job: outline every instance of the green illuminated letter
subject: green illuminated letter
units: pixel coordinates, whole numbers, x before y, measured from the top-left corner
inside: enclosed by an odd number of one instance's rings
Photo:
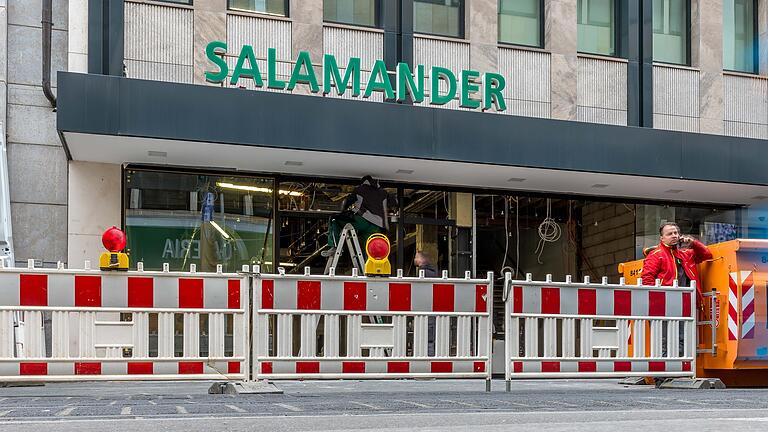
[[[226,54],[227,46],[226,42],[216,41],[212,41],[206,47],[206,57],[219,68],[218,72],[205,72],[205,77],[208,82],[215,83],[220,83],[225,80],[228,74],[228,67],[224,59],[217,54]],[[217,53],[217,49],[223,50],[223,52]]]
[[[268,87],[273,89],[277,89],[284,90],[286,86],[286,82],[282,80],[277,79],[276,68],[276,48],[268,48]]]
[[[497,111],[506,111],[506,104],[502,93],[505,86],[505,80],[504,76],[496,73],[485,73],[483,76],[483,89],[482,106],[485,111],[493,107]]]
[[[350,58],[345,71],[344,78],[342,79],[335,57],[330,54],[325,54],[323,60],[324,79],[323,86],[323,93],[327,95],[331,92],[332,84],[335,84],[338,95],[343,95],[349,86],[350,77],[352,80],[352,95],[356,97],[360,95],[361,89],[361,77],[360,68],[361,62],[360,58],[354,57]]]
[[[455,75],[448,69],[436,66],[431,67],[431,85],[430,104],[435,105],[443,105],[453,100],[456,95],[457,87],[457,83]],[[439,84],[441,79],[447,82],[448,86],[448,92],[444,95],[440,95],[440,86]]]
[[[298,56],[291,75],[291,78],[288,85],[288,90],[293,90],[297,83],[301,83],[308,84],[312,93],[318,93],[319,88],[309,52],[305,51],[301,51]],[[306,68],[306,73],[302,73],[302,68]]]
[[[394,99],[395,95],[388,75],[385,62],[382,60],[377,60],[374,65],[365,91],[364,98],[369,98],[373,91],[383,91],[386,99]]]
[[[244,45],[241,50],[235,69],[234,69],[230,83],[233,85],[237,84],[241,76],[253,79],[256,85],[260,87],[264,84],[257,64],[252,46],[248,45]],[[250,67],[245,67],[245,60],[247,59]]]
[[[475,99],[470,98],[471,93],[474,93],[480,90],[480,86],[475,82],[475,78],[479,78],[480,74],[478,71],[468,70],[462,70],[461,75],[461,107],[468,108],[478,108],[480,105],[480,101]]]
[[[397,68],[397,77],[396,81],[397,93],[397,100],[402,101],[406,100],[408,94],[410,94],[414,102],[421,103],[424,99],[424,81],[425,75],[424,66],[419,64],[416,67],[417,76],[415,80],[413,75],[409,67],[406,63],[398,63]]]

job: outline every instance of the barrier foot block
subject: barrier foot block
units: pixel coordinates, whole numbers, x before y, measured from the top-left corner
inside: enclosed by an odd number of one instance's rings
[[[725,389],[726,387],[720,379],[714,378],[701,378],[697,379],[693,378],[676,378],[672,379],[666,379],[656,386],[661,389]]]
[[[45,386],[45,382],[29,381],[15,381],[13,382],[0,382],[0,387],[30,387]]]
[[[219,382],[212,384],[208,391],[209,394],[227,394],[231,395],[254,394],[281,394],[284,392],[273,384],[267,381],[261,380],[259,381],[223,382]]]
[[[618,382],[621,385],[645,385],[649,384],[644,377],[627,377]]]

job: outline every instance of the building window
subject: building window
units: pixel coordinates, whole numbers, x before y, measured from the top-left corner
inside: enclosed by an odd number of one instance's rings
[[[283,16],[287,16],[287,0],[228,0],[230,9],[242,10],[256,12],[278,15]]]
[[[577,22],[578,26],[577,37],[578,51],[585,53],[612,56],[616,55],[616,19],[615,4],[614,0],[578,0],[577,7]]]
[[[756,5],[756,0],[723,0],[723,69],[728,70],[751,73],[756,72],[757,61],[756,38],[756,21],[755,17]]]
[[[143,262],[146,270],[160,270],[166,262],[172,271],[189,270],[190,264],[196,264],[198,271],[216,271],[216,265],[221,264],[225,272],[237,272],[245,265],[259,264],[264,269],[272,269],[273,201],[274,180],[268,178],[224,176],[141,170],[126,170],[124,179],[125,189],[124,226],[128,241],[127,246],[131,264],[135,268],[137,262]]]
[[[372,27],[378,26],[378,7],[379,1],[375,0],[324,0],[323,6],[324,8],[324,20],[330,22]]]
[[[689,0],[653,0],[653,53],[654,61],[685,65],[689,64],[689,41],[690,9]]]
[[[542,0],[499,0],[498,29],[498,34],[499,42],[528,46],[539,47],[543,47],[542,4]]]
[[[414,32],[444,36],[463,38],[464,34],[464,0],[414,0]]]

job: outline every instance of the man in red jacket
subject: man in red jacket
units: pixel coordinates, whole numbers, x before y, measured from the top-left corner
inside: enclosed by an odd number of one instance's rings
[[[648,253],[643,263],[642,278],[643,285],[654,285],[656,279],[660,279],[663,286],[671,286],[674,280],[678,281],[679,286],[689,286],[691,281],[696,281],[699,304],[701,304],[701,283],[696,265],[704,261],[712,258],[712,253],[704,244],[691,237],[681,235],[678,225],[673,222],[665,222],[659,227],[660,237],[660,244]],[[689,246],[683,249],[679,246]]]

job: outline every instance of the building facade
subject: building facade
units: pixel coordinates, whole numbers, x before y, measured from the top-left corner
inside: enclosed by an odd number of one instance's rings
[[[400,203],[390,216],[394,266],[414,275],[414,251],[427,251],[439,269],[458,275],[468,270],[600,277],[618,278],[615,264],[640,257],[642,248],[657,242],[660,221],[676,220],[684,232],[712,242],[741,237],[765,237],[768,176],[762,164],[768,154],[768,11],[763,0],[174,0],[53,0],[51,58],[56,111],[43,92],[44,33],[40,21],[44,0],[0,1],[0,106],[7,137],[12,227],[16,262],[34,258],[49,266],[61,260],[76,268],[101,252],[100,234],[113,224],[127,231],[132,262],[144,262],[145,268],[186,268],[193,263],[205,270],[222,263],[228,271],[259,263],[265,270],[323,268],[328,220],[361,176],[372,174]]]

